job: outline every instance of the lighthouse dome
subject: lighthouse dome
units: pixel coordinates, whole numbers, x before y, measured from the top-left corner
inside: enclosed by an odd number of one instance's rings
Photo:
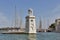
[[[33,11],[33,9],[31,8],[29,8],[28,11]]]
[[[33,9],[31,8],[28,9],[28,13],[31,17],[33,14]]]

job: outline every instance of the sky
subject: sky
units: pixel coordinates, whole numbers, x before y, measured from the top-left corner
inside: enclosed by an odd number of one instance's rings
[[[14,26],[14,22],[15,8],[15,4],[16,6],[16,12],[18,15],[18,17],[19,21],[21,17],[22,21],[22,25],[26,26],[25,25],[25,18],[28,14],[28,9],[31,8],[33,9],[34,13],[34,14],[36,17],[36,24],[37,26],[36,27],[38,28],[39,21],[41,17],[42,23],[42,28],[49,28],[47,27],[56,21],[54,20],[60,18],[60,0],[0,0],[0,27],[10,27]]]

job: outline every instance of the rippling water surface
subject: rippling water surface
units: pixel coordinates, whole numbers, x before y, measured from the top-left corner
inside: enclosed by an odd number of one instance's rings
[[[26,34],[0,34],[0,40],[60,40],[60,33],[45,33],[39,32],[41,33],[33,34],[28,34],[30,35]]]

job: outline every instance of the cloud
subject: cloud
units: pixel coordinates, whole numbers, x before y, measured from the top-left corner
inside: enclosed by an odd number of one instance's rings
[[[59,5],[54,9],[53,9],[51,13],[53,14],[53,17],[52,17],[54,20],[60,18],[60,5]]]
[[[0,11],[0,27],[14,27],[15,25],[15,18],[14,17],[10,19],[6,16],[5,17],[5,13],[1,13]],[[20,23],[21,24],[20,22],[22,22],[22,20],[18,14],[16,21],[16,27],[20,27]]]
[[[60,13],[60,5],[57,6],[57,7],[52,10],[52,13],[56,14]]]
[[[7,27],[9,25],[9,21],[7,17],[2,13],[0,11],[0,27]]]
[[[43,27],[41,28],[49,28],[47,27],[53,23],[55,23],[55,20],[60,18],[60,5],[57,6],[53,8],[55,9],[49,10],[49,16],[45,17],[47,18],[44,17],[42,21],[43,21],[42,24],[43,22]],[[47,13],[48,15],[48,12]]]

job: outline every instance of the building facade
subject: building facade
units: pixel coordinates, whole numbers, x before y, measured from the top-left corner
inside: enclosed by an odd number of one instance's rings
[[[55,30],[56,28],[56,32],[60,32],[60,19],[56,19],[55,21],[56,25]]]

